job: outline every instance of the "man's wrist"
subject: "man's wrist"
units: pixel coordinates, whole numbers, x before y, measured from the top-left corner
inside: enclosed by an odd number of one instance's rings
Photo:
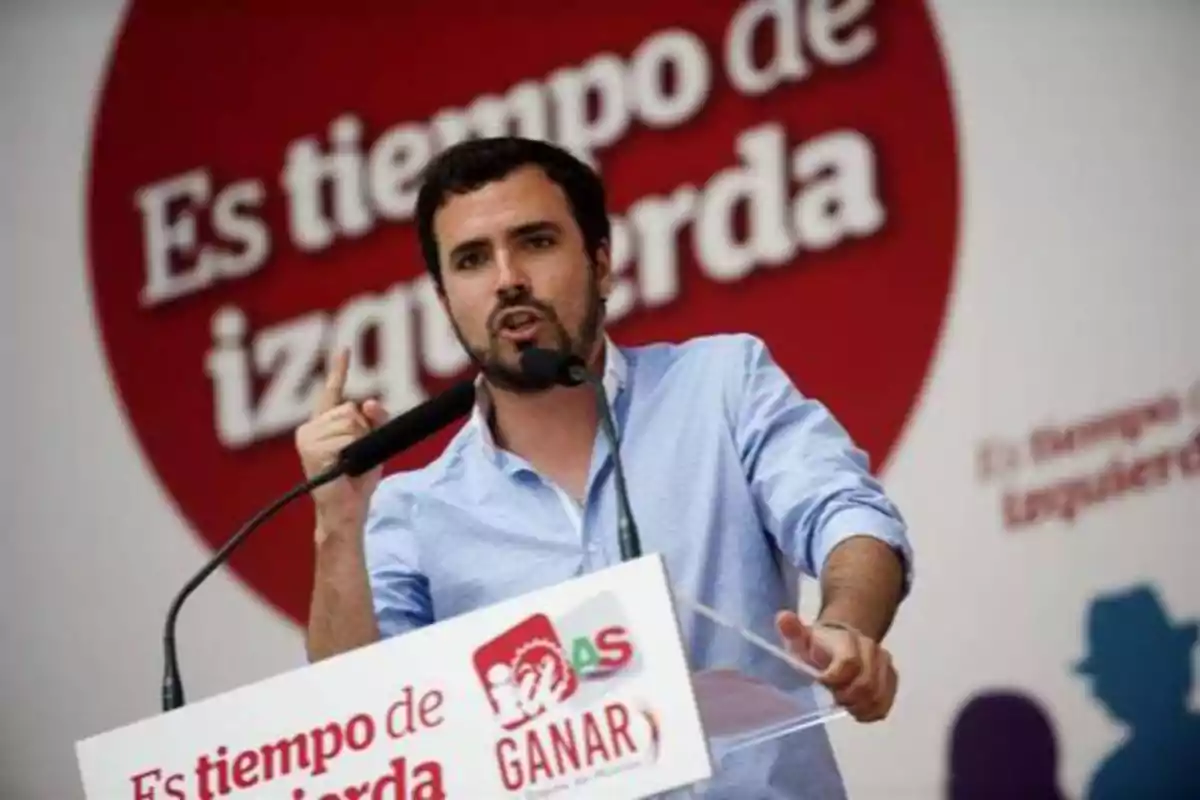
[[[839,621],[826,619],[817,619],[815,626],[843,630],[851,633],[862,634],[859,630],[853,626],[847,623]]]
[[[362,526],[350,521],[337,521],[325,519],[318,517],[314,532],[314,538],[316,545],[320,547],[332,545],[339,546],[350,543],[359,544],[362,538]]]
[[[879,643],[882,637],[877,635],[868,628],[853,620],[851,615],[840,612],[836,609],[831,607],[821,611],[813,623],[816,627],[840,630],[856,636],[863,637]]]
[[[847,623],[835,620],[823,619],[818,618],[815,623],[816,627],[841,630],[859,636],[867,636],[861,630]]]
[[[901,563],[894,548],[879,538],[863,534],[846,538],[833,548],[823,566],[821,580],[822,607],[817,617],[818,622],[840,623],[877,643],[881,643],[890,626],[902,595],[903,576]]]

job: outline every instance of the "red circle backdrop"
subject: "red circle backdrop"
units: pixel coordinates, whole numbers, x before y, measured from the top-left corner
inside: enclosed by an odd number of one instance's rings
[[[826,401],[878,464],[887,459],[918,396],[937,343],[953,275],[959,214],[957,150],[949,85],[933,22],[920,1],[879,3],[865,15],[877,39],[870,55],[848,67],[826,67],[810,59],[814,74],[758,97],[741,96],[723,75],[722,42],[738,3],[665,1],[599,5],[537,0],[497,15],[483,2],[400,4],[348,0],[324,11],[309,3],[267,1],[184,12],[171,0],[135,0],[128,9],[110,61],[94,124],[87,209],[93,302],[111,378],[144,453],[185,519],[211,546],[219,545],[253,513],[301,479],[290,433],[235,451],[223,447],[214,433],[213,391],[203,361],[212,344],[211,317],[220,306],[236,304],[258,328],[320,308],[334,309],[352,296],[422,274],[413,224],[384,224],[366,236],[308,255],[289,244],[280,179],[287,143],[312,134],[327,148],[329,122],[349,110],[364,120],[364,147],[382,130],[406,121],[424,122],[438,111],[587,60],[606,50],[626,57],[655,32],[682,25],[705,41],[713,73],[713,89],[699,114],[675,130],[651,130],[634,124],[622,140],[599,157],[615,213],[648,194],[667,195],[684,183],[699,185],[737,161],[734,145],[738,133],[767,121],[786,127],[789,147],[834,129],[855,128],[873,143],[886,220],[881,231],[726,284],[704,278],[683,236],[680,295],[664,307],[636,310],[609,329],[620,343],[682,338],[714,331],[746,330],[764,337],[781,364],[806,392]],[[216,187],[241,178],[263,179],[269,193],[261,213],[272,234],[271,256],[257,273],[147,310],[138,301],[145,278],[142,219],[133,199],[137,188],[201,166],[210,168]],[[311,581],[311,504],[298,501],[236,554],[230,566],[269,602],[298,623],[306,619]],[[388,466],[412,468],[433,458],[454,431],[449,429]],[[431,393],[446,384],[429,379]]]

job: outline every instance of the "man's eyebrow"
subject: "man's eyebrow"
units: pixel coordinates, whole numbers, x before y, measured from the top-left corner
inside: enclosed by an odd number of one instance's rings
[[[538,233],[559,233],[562,229],[560,225],[554,222],[547,220],[537,220],[519,225],[509,230],[509,235],[513,237],[520,237]]]
[[[448,255],[448,259],[452,262],[460,256],[469,252],[486,246],[488,241],[484,238],[479,238],[471,239],[460,243],[453,248]]]

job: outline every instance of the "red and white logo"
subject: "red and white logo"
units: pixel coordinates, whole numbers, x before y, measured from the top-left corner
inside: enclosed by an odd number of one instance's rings
[[[539,612],[522,619],[479,647],[473,655],[474,669],[498,723],[503,730],[495,745],[496,761],[504,787],[515,792],[534,782],[546,790],[570,780],[576,787],[603,775],[609,769],[651,764],[659,758],[662,732],[658,715],[643,695],[654,694],[652,686],[638,685],[636,679],[644,674],[641,649],[636,646],[633,630],[615,593],[605,590],[552,617]]]
[[[499,721],[505,729],[515,729],[562,703],[578,689],[578,678],[565,656],[562,645],[548,617],[539,613],[526,619],[478,650],[474,658],[476,670]]]
[[[940,332],[954,264],[959,213],[959,177],[950,90],[933,23],[923,4],[810,0],[639,1],[628,6],[535,0],[501,13],[477,0],[426,5],[343,1],[335,14],[308,4],[268,0],[191,14],[170,0],[131,0],[109,62],[94,122],[86,209],[92,299],[114,390],[150,467],[190,527],[214,547],[301,477],[291,433],[310,413],[328,351],[348,344],[355,354],[347,389],[352,397],[378,396],[397,414],[463,376],[468,366],[421,265],[413,217],[417,175],[440,149],[469,136],[506,131],[550,139],[593,161],[609,186],[614,220],[613,260],[619,278],[610,306],[609,331],[619,343],[677,340],[723,330],[760,334],[804,392],[825,400],[879,465],[886,460],[922,388]],[[230,566],[269,601],[298,622],[306,617],[312,577],[311,508],[296,502],[234,557]],[[453,433],[450,429],[399,458],[390,468],[413,468],[435,456]]]
[[[473,658],[475,670],[499,723],[507,730],[513,730],[559,707],[584,708],[598,700],[641,672],[641,663],[623,607],[612,592],[604,591],[564,613],[554,620],[542,613],[534,614],[517,623],[477,649]]]

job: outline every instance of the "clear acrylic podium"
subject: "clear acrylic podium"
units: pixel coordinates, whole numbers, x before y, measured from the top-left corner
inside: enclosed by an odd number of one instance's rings
[[[696,699],[714,765],[714,780],[719,780],[723,759],[730,754],[770,745],[780,739],[849,714],[817,680],[818,668],[797,658],[781,647],[778,637],[740,625],[687,595],[676,586],[673,590],[675,609],[684,643]],[[707,782],[653,796],[673,800],[703,797]]]
[[[110,730],[75,743],[85,797],[96,799],[208,795],[214,769],[237,773],[255,789],[245,797],[312,799],[323,797],[577,798],[581,800],[632,800],[636,798],[755,798],[754,791],[738,791],[762,780],[766,761],[784,750],[804,754],[809,739],[823,739],[821,724],[844,714],[815,679],[813,668],[781,650],[773,619],[723,619],[671,580],[662,555],[649,555],[483,607],[410,632]],[[713,583],[695,576],[701,600]],[[808,780],[801,760],[798,780]]]

